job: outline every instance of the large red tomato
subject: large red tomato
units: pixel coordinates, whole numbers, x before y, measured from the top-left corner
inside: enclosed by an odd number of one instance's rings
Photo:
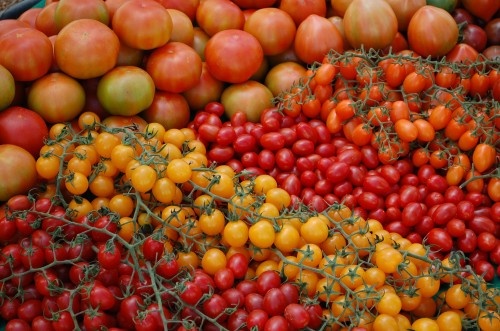
[[[0,90],[3,92],[0,95],[0,111],[6,108],[11,104],[14,99],[15,95],[15,81],[11,73],[4,67],[0,64]]]
[[[0,160],[2,160],[2,165],[0,168],[0,201],[5,201],[14,195],[27,193],[27,191],[35,185],[37,181],[37,173],[35,164],[36,162],[33,156],[29,152],[18,146],[7,144],[0,145]]]
[[[204,53],[207,65],[210,72],[215,78],[225,82],[234,83],[242,83],[248,80],[260,67],[264,57],[262,47],[257,39],[249,33],[241,30],[231,29],[216,33],[206,44]]]
[[[500,2],[497,0],[462,0],[461,2],[464,8],[468,10],[472,14],[477,17],[487,22],[491,19],[500,8]]]
[[[116,65],[120,47],[120,41],[114,32],[106,25],[98,21],[90,19],[82,19],[72,22],[65,26],[59,33],[56,39],[54,47],[54,52],[57,64],[62,71],[75,78],[82,79],[94,78],[101,76],[111,69]]]
[[[235,112],[242,112],[246,113],[248,121],[253,122],[258,122],[262,113],[265,109],[273,106],[272,99],[273,99],[273,95],[269,89],[264,85],[255,81],[250,80],[243,83],[230,85],[223,91],[221,98],[221,102],[224,106],[227,117],[230,118]]]
[[[374,0],[370,1],[358,0],[354,0],[347,9],[344,15],[344,28],[346,38],[351,46],[355,48],[363,47],[367,50],[371,48],[376,49],[382,49],[390,45],[395,37],[398,29],[398,23],[396,15],[389,4],[383,0]]]
[[[181,11],[176,9],[166,9],[172,19],[173,25],[172,31],[170,37],[170,41],[176,41],[184,43],[190,46],[194,45],[193,44],[194,38],[194,30],[193,23],[187,15]]]
[[[181,94],[161,91],[157,91],[152,102],[151,106],[140,114],[148,123],[156,122],[162,124],[167,130],[173,128],[181,129],[187,125],[190,117],[190,109],[188,104],[184,97]]]
[[[55,25],[59,32],[64,27],[71,22],[81,19],[91,19],[99,21],[106,25],[109,25],[109,14],[106,6],[104,0],[87,0],[83,1],[73,0],[59,0],[55,9],[54,18]]]
[[[234,2],[227,0],[205,0],[200,2],[199,6],[196,13],[196,21],[201,28],[210,36],[212,36],[218,32],[230,29],[237,29],[242,30],[245,23],[245,17],[242,10]]]
[[[30,87],[27,98],[28,107],[41,115],[43,119],[49,123],[58,123],[72,120],[81,112],[85,104],[85,91],[79,82],[73,78],[63,73],[58,72],[48,74],[39,79]]]
[[[170,42],[165,45],[154,50],[147,59],[146,70],[151,76],[155,84],[157,89],[169,92],[180,93],[196,86],[199,82],[202,70],[202,61],[200,57],[192,47],[180,42]]]
[[[294,49],[297,56],[303,62],[311,64],[316,61],[321,62],[326,54],[331,50],[333,50],[340,53],[343,52],[343,38],[341,34],[332,22],[326,18],[313,14],[309,16],[298,26],[294,43]],[[314,39],[310,37],[314,35]]]
[[[11,30],[0,36],[0,64],[10,71],[15,80],[20,81],[32,81],[42,76],[48,72],[52,62],[52,44],[47,36],[43,33],[31,27],[29,28],[20,28]]]
[[[426,0],[384,0],[390,5],[394,12],[397,18],[398,24],[398,31],[406,31],[411,18],[418,9],[426,5]]]
[[[182,93],[188,103],[190,108],[194,110],[202,109],[210,102],[219,100],[221,95],[224,88],[224,83],[221,81],[214,78],[208,70],[207,66],[204,61],[202,64],[202,72],[200,77],[200,81],[192,88]]]
[[[120,115],[127,116],[136,115],[150,106],[153,100],[155,92],[155,87],[152,77],[144,70],[135,66],[119,66],[106,73],[100,80],[97,87],[97,96],[104,109],[109,113],[113,115]]]
[[[117,9],[113,16],[112,23],[113,30],[122,42],[131,47],[144,50],[150,50],[164,45],[169,41],[172,31],[173,25],[171,17],[165,7],[153,0],[137,0],[126,2]]]
[[[283,52],[289,48],[292,44],[296,33],[296,27],[294,22],[290,15],[284,11],[278,8],[264,8],[256,11],[247,18],[243,29],[256,37],[263,49],[265,55],[275,55]]]
[[[423,57],[431,56],[432,57],[438,57],[446,55],[457,43],[459,30],[457,25],[451,14],[443,9],[434,6],[426,5],[417,10],[409,22],[407,33],[407,37],[410,48]]]
[[[21,107],[14,106],[0,112],[0,144],[11,144],[19,146],[30,152],[36,158],[39,154],[40,148],[44,145],[44,140],[48,135],[48,128],[43,118],[34,111]]]

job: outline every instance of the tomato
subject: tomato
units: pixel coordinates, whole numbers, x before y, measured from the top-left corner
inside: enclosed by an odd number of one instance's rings
[[[87,79],[101,76],[114,67],[116,64],[120,46],[120,41],[114,32],[106,25],[98,21],[90,19],[82,19],[72,22],[65,26],[59,33],[54,46],[54,54],[58,67],[65,73],[77,79]],[[108,45],[103,51],[99,45]]]
[[[147,72],[151,75],[156,87],[160,90],[175,93],[179,93],[184,92],[194,87],[199,83],[202,71],[202,61],[199,55],[189,46],[180,42],[170,42],[165,45],[154,50],[148,58],[146,65]],[[170,71],[172,67],[179,68],[174,72]],[[210,67],[207,62],[209,71]]]
[[[153,98],[151,105],[139,115],[149,123],[153,122],[162,124],[165,129],[180,129],[184,127],[188,124],[190,116],[190,109],[185,97],[181,94],[161,91],[157,90]]]
[[[264,56],[262,47],[257,39],[249,33],[241,30],[229,29],[217,33],[207,42],[204,53],[208,69],[215,78],[222,81],[232,83],[242,83],[248,80],[260,67],[263,61]]]
[[[217,294],[213,294],[208,300],[204,301],[202,307],[204,312],[208,317],[216,319],[219,323],[225,321],[229,316],[223,312],[228,306],[226,301],[221,295]]]
[[[295,53],[300,60],[307,63],[312,63],[316,61],[321,62],[326,54],[331,50],[341,53],[343,50],[343,41],[342,36],[335,26],[330,21],[324,17],[312,14],[298,25],[295,37],[294,46]],[[319,39],[317,39],[313,42],[309,37],[311,35],[317,35]]]
[[[55,331],[63,331],[73,329],[75,328],[75,324],[72,316],[70,312],[68,311],[61,311],[55,318],[52,322],[52,326],[54,330]]]
[[[233,84],[225,88],[221,96],[221,102],[224,107],[226,116],[231,117],[238,112],[244,112],[249,122],[258,122],[262,113],[264,110],[273,106],[272,99],[273,99],[273,95],[269,89],[264,85],[256,81],[250,80],[243,83],[237,84]],[[233,143],[233,146],[237,152],[237,149]],[[240,135],[237,139],[242,137]]]
[[[0,64],[10,72],[16,81],[31,81],[41,77],[49,71],[52,61],[52,44],[46,35],[39,31],[33,28],[16,29],[16,33],[6,33],[0,36]]]
[[[173,28],[173,23],[170,15],[161,4],[155,1],[147,0],[142,0],[124,4],[119,7],[113,15],[112,24],[113,30],[123,43],[132,48],[144,50],[149,50],[163,46],[169,41]],[[136,26],[142,26],[143,28],[137,30]]]
[[[0,98],[0,111],[6,109],[14,100],[16,88],[15,87],[15,83],[14,78],[10,72],[4,66],[0,65],[0,88],[3,92]]]
[[[26,108],[20,107],[10,107],[1,112],[0,113],[0,126],[2,129],[0,132],[0,144],[12,144],[23,148],[29,152],[35,157],[38,157],[39,152],[44,143],[44,139],[48,136],[48,130],[47,125],[41,116],[34,112]],[[19,136],[19,132],[23,132],[25,133]]]
[[[5,328],[6,331],[31,331],[31,327],[29,322],[22,319],[16,318],[11,320],[10,320],[6,323]]]
[[[410,48],[422,56],[440,57],[446,54],[456,45],[458,38],[458,28],[454,19],[448,12],[443,9],[434,6],[426,5],[417,10],[411,19],[408,26],[408,40]],[[440,29],[439,38],[425,38],[430,35],[429,29]]]
[[[202,68],[200,78],[198,83],[190,89],[186,90],[183,94],[191,109],[202,109],[206,106],[212,102],[215,102],[219,100],[221,95],[224,88],[224,84],[219,80],[215,79],[209,71],[206,62],[202,62]]]
[[[201,1],[196,12],[196,21],[201,28],[210,36],[214,35],[218,32],[225,30],[232,29],[242,30],[245,23],[245,17],[242,9],[232,2],[221,0],[211,0],[207,1]]]
[[[434,228],[428,232],[427,237],[427,243],[432,246],[434,250],[439,250],[445,252],[451,251],[453,244],[452,238],[446,230],[439,228]]]
[[[390,0],[386,0],[389,4],[393,10],[397,18],[398,26],[398,31],[406,31],[408,25],[411,18],[418,9],[426,5],[426,1],[422,0],[412,0],[406,1]]]
[[[80,3],[78,2],[64,0],[56,6],[54,14],[54,22],[58,32],[65,26],[71,22],[80,19],[93,19],[107,25],[109,24],[109,14],[106,5],[100,1],[92,0],[86,3]]]
[[[462,3],[463,7],[473,15],[487,22],[490,20],[500,7],[497,1],[491,0],[481,0],[477,2],[470,0],[463,0]]]
[[[0,158],[3,160],[4,164],[0,173],[0,201],[6,201],[14,195],[26,193],[29,189],[33,187],[37,181],[37,174],[35,164],[35,160],[29,152],[18,146],[8,144],[0,145]]]
[[[97,88],[97,96],[100,103],[107,112],[112,115],[131,116],[136,115],[147,108],[152,104],[155,92],[155,84],[151,76],[144,70],[138,67],[132,66],[119,66],[106,73],[99,81]],[[130,93],[131,90],[135,93]]]
[[[287,50],[292,45],[296,31],[296,26],[291,16],[284,10],[277,8],[262,8],[254,12],[244,23],[244,31],[248,32],[257,38],[263,49],[264,55],[274,55],[279,54]]]

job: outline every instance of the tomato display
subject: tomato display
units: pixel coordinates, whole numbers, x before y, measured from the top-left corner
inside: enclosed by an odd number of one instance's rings
[[[31,8],[17,19],[0,20],[0,177],[0,318],[6,330],[247,330],[427,330],[498,329],[500,253],[499,118],[500,83],[495,57],[498,52],[498,5],[491,1],[363,1],[119,0],[45,1],[45,8]]]

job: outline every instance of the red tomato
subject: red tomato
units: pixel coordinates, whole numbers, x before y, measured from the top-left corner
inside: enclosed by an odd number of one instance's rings
[[[428,232],[427,237],[427,243],[432,246],[433,246],[433,250],[438,250],[444,252],[450,252],[453,247],[453,242],[451,237],[446,230],[439,228],[434,228]]]
[[[163,46],[169,41],[172,32],[173,26],[171,17],[161,4],[156,1],[148,0],[141,0],[139,1],[127,2],[120,6],[113,15],[112,24],[113,30],[123,43],[132,48],[144,50],[149,50]],[[138,29],[139,25],[142,28]]]
[[[495,0],[481,0],[477,1],[469,0],[462,0],[461,2],[464,8],[468,11],[473,15],[482,19],[487,22],[492,18],[500,7],[500,3]]]
[[[296,31],[296,26],[291,16],[285,11],[278,8],[262,8],[253,13],[245,22],[244,26],[244,30],[256,37],[263,49],[264,55],[274,55],[279,54],[287,50],[292,45]]]
[[[16,81],[31,81],[41,77],[49,71],[52,63],[52,44],[46,35],[39,31],[33,28],[20,28],[15,30],[15,34],[11,31],[0,36],[0,65],[4,66],[12,75]]]
[[[390,45],[394,39],[398,29],[398,23],[397,18],[390,5],[386,2],[381,0],[371,1],[354,0],[347,9],[344,15],[344,23],[345,35],[350,45],[356,48],[364,47],[367,50],[371,48],[378,49],[382,49]]]
[[[389,4],[393,10],[397,18],[398,24],[398,31],[406,31],[411,18],[418,9],[426,5],[426,0],[411,0],[407,1],[391,0],[386,0]]]
[[[331,50],[341,53],[344,49],[342,36],[338,30],[329,20],[324,17],[312,14],[298,25],[295,37],[294,46],[294,50],[298,58],[302,61],[309,64],[316,61],[321,62],[326,54]],[[318,36],[313,40],[310,36],[312,35]]]
[[[245,18],[242,10],[235,4],[231,1],[219,0],[208,0],[206,1],[201,1],[196,12],[196,21],[201,28],[210,36],[214,35],[218,32],[225,30],[232,29],[242,30],[245,23]]]
[[[209,71],[206,62],[203,62],[202,65],[201,75],[197,84],[191,88],[182,93],[188,103],[189,107],[194,110],[202,109],[206,106],[213,102],[217,102],[220,98],[221,95],[224,88],[224,84],[219,80],[215,79]],[[221,107],[222,113],[218,116],[221,116],[223,112],[223,107]]]
[[[448,53],[456,44],[458,40],[458,28],[456,23],[452,16],[445,10],[434,6],[426,5],[417,10],[411,19],[407,31],[409,44],[412,50],[425,57],[429,56],[434,57],[439,57]],[[435,30],[440,32],[438,33],[431,32]]]
[[[81,19],[70,23],[61,30],[58,35],[54,47],[54,54],[58,66],[62,71],[75,78],[84,79],[98,77],[104,74],[115,66],[117,61],[120,45],[120,41],[114,32],[106,25],[96,20],[90,19]],[[105,49],[100,45],[106,45]]]
[[[327,9],[326,6],[326,2],[321,0],[281,0],[278,8],[288,13],[292,17],[297,27],[306,19],[311,15],[317,15],[325,18]]]
[[[159,91],[157,90],[150,106],[139,115],[149,123],[155,122],[162,124],[166,130],[174,128],[179,129],[186,127],[190,118],[190,109],[185,97],[181,94],[169,92]]]
[[[251,76],[257,72],[263,62],[264,56],[262,47],[257,39],[249,33],[241,30],[229,29],[217,33],[207,42],[204,53],[208,69],[215,78],[222,81],[232,83],[242,83],[248,80]]]
[[[41,116],[35,112],[22,107],[10,107],[0,113],[0,144],[12,144],[23,148],[30,152],[34,157],[38,157],[40,149],[44,145],[44,140],[48,135],[48,130],[47,125]],[[19,134],[19,132],[23,132],[23,134]]]
[[[165,45],[154,50],[149,56],[146,65],[146,70],[151,76],[155,84],[157,89],[164,91],[175,93],[179,93],[184,92],[194,87],[199,83],[202,71],[202,61],[200,57],[192,47],[180,42],[170,42]],[[178,68],[172,72],[173,67]]]

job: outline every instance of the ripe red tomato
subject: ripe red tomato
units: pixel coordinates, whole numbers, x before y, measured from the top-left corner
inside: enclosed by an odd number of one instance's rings
[[[456,23],[452,16],[445,10],[437,7],[426,5],[417,10],[411,19],[408,26],[408,41],[411,48],[413,50],[423,57],[431,56],[432,57],[439,57],[447,54],[456,44],[458,40],[458,28]],[[435,30],[440,32],[438,33],[431,32]]]
[[[323,16],[319,16],[315,14],[311,14],[298,25],[295,37],[294,46],[294,50],[298,58],[302,61],[309,64],[316,61],[321,62],[326,54],[331,50],[341,53],[344,49],[343,42],[343,37],[336,27],[327,19]],[[313,40],[309,37],[312,35],[318,36]]]
[[[161,4],[156,1],[148,0],[139,0],[141,1],[126,2],[117,9],[113,15],[112,24],[113,30],[123,43],[132,48],[144,50],[149,50],[163,46],[169,41],[173,27],[173,23],[171,17]]]
[[[426,0],[418,0],[404,1],[404,2],[397,0],[386,0],[390,5],[394,12],[397,18],[398,24],[398,31],[406,31],[411,18],[418,9],[426,5]]]
[[[264,56],[262,47],[256,38],[249,33],[241,30],[229,29],[217,33],[207,42],[204,53],[208,69],[215,78],[222,81],[232,83],[242,83],[248,80],[254,74],[258,71],[263,61]]]
[[[208,0],[200,2],[196,12],[196,21],[201,28],[210,36],[212,36],[221,31],[231,29],[235,29],[242,30],[245,23],[245,17],[241,8],[231,1],[217,0]]]
[[[114,67],[117,61],[120,46],[120,42],[117,36],[108,26],[96,20],[90,19],[81,19],[72,22],[65,26],[59,33],[54,46],[54,54],[58,66],[62,71],[75,78],[82,79],[92,78],[101,76]],[[101,45],[107,45],[103,49]]]
[[[433,228],[428,232],[427,237],[427,243],[433,247],[433,250],[438,250],[444,252],[450,252],[453,247],[453,242],[451,237],[447,231],[441,228]]]
[[[0,35],[0,64],[10,72],[16,81],[31,81],[41,77],[49,71],[52,63],[52,44],[47,36],[41,32],[33,28],[29,27],[15,29],[15,34],[12,30]]]
[[[157,89],[168,92],[177,93],[184,92],[194,87],[199,83],[202,71],[202,61],[200,57],[192,47],[180,42],[170,42],[165,45],[154,50],[149,56],[146,65],[146,70],[151,76]],[[172,72],[173,67],[178,68]]]
[[[38,157],[40,149],[44,145],[44,140],[48,135],[48,130],[47,125],[41,116],[37,114],[37,113],[26,108],[14,106],[6,109],[0,113],[0,144],[12,144],[23,148],[29,152],[35,157]],[[19,134],[19,132],[23,132],[23,134]]]

